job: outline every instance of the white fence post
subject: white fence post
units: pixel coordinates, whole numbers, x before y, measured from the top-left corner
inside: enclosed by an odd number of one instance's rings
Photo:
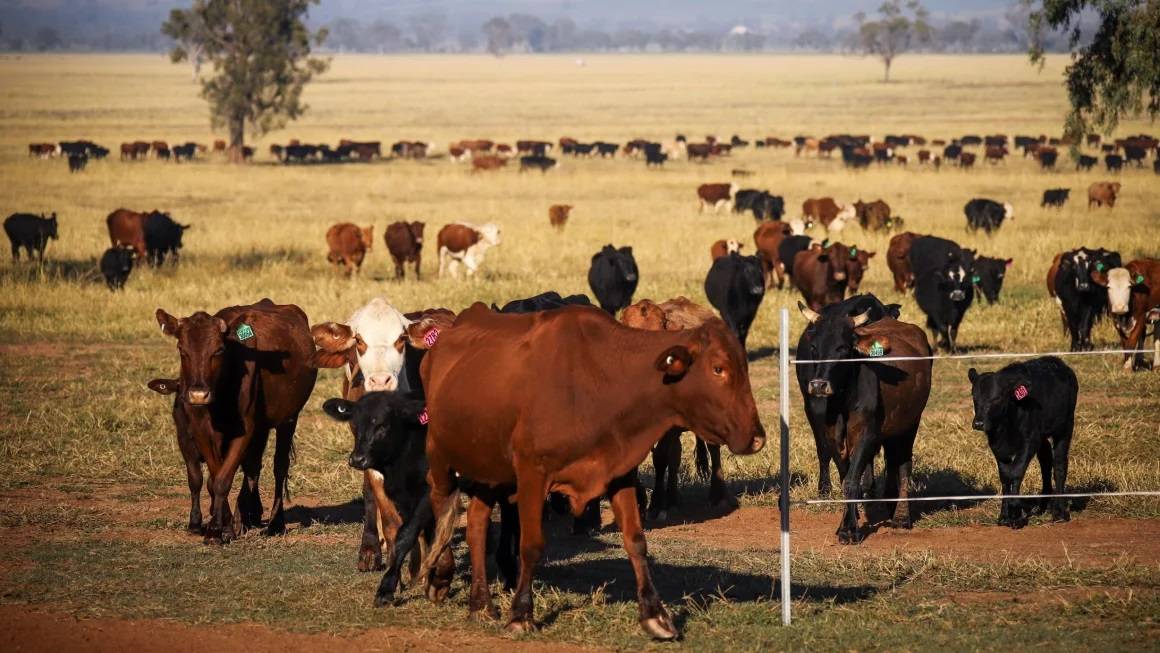
[[[781,601],[782,623],[788,626],[791,622],[790,530],[789,514],[790,506],[789,432],[789,310],[783,306],[780,317],[779,370],[780,374],[780,464],[781,487],[779,503],[780,507]]]

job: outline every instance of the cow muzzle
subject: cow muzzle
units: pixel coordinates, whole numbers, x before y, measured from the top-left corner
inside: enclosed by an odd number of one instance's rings
[[[808,391],[811,396],[818,397],[828,397],[833,395],[833,390],[832,385],[828,380],[822,379],[814,379],[808,382]]]
[[[952,301],[961,301],[965,299],[965,293],[961,290],[957,289],[952,291],[949,296]]]
[[[392,391],[397,388],[398,382],[395,375],[386,373],[367,374],[365,385],[367,392],[384,391]]]
[[[203,389],[192,389],[187,392],[186,398],[189,404],[193,405],[202,406],[209,404],[212,398],[212,394],[209,390]]]
[[[979,431],[985,431],[985,426],[983,420],[978,419],[974,419],[972,423],[973,429]]]
[[[833,276],[834,280],[839,281],[843,281],[847,278],[845,277],[847,276],[845,272],[836,272]]]
[[[348,459],[349,466],[358,470],[365,470],[370,467],[370,463],[366,456],[360,453],[352,453]]]

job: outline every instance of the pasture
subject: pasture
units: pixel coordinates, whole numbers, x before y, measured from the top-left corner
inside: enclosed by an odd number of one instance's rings
[[[44,264],[0,262],[0,619],[5,648],[23,637],[75,645],[86,632],[105,632],[110,648],[138,645],[149,629],[170,639],[238,648],[251,638],[298,647],[608,648],[634,650],[651,645],[637,627],[630,568],[609,514],[598,537],[578,538],[554,521],[535,591],[541,630],[510,643],[499,626],[466,622],[466,546],[457,546],[458,578],[451,600],[436,607],[413,591],[398,608],[370,607],[378,576],[354,571],[361,506],[360,476],[346,464],[351,434],[321,413],[320,404],[340,392],[340,371],[324,371],[299,424],[287,537],[269,540],[254,532],[224,548],[210,548],[184,532],[187,492],[167,400],[144,386],[179,369],[173,341],[158,332],[153,313],[160,306],[176,316],[269,298],[302,306],[312,323],[343,319],[373,296],[383,295],[402,310],[506,301],[548,290],[586,294],[589,258],[605,244],[632,245],[642,277],[635,298],[703,297],[710,243],[736,237],[753,253],[750,215],[698,213],[694,189],[702,182],[728,182],[733,167],[755,172],[740,184],[783,194],[791,218],[808,196],[887,201],[911,231],[948,237],[989,256],[1015,258],[999,304],[972,306],[958,337],[966,351],[1066,351],[1068,343],[1043,280],[1054,254],[1083,245],[1119,250],[1125,259],[1160,255],[1160,179],[1149,168],[1077,173],[1064,156],[1053,173],[1014,152],[1003,164],[934,170],[911,164],[850,172],[835,159],[795,158],[791,150],[742,150],[702,165],[679,160],[649,171],[641,160],[567,159],[546,175],[508,169],[476,175],[443,159],[283,167],[266,154],[270,143],[423,140],[440,146],[463,138],[608,140],[773,136],[908,133],[934,138],[993,133],[1058,135],[1066,102],[1058,56],[1041,73],[1018,56],[903,57],[885,86],[872,59],[810,56],[586,56],[583,68],[570,57],[340,57],[306,92],[307,116],[258,142],[254,164],[235,167],[212,155],[191,163],[116,161],[118,143],[131,139],[212,142],[207,112],[188,71],[158,55],[0,56],[0,82],[8,99],[0,115],[0,210],[57,213],[62,226]],[[797,292],[768,290],[749,339],[754,394],[772,446],[749,458],[725,457],[725,475],[741,506],[730,513],[706,507],[707,485],[694,478],[687,434],[682,507],[647,533],[658,588],[694,650],[988,649],[1048,644],[1063,650],[1152,650],[1160,632],[1160,499],[1095,499],[1074,502],[1072,522],[1054,525],[1041,516],[1020,532],[994,526],[999,503],[914,504],[914,531],[877,530],[859,547],[836,544],[837,510],[794,509],[794,626],[780,626],[777,598],[777,308],[796,306]],[[1160,373],[1122,371],[1119,356],[1068,358],[1081,383],[1068,486],[1075,491],[1160,490]],[[935,361],[933,390],[915,448],[915,495],[994,493],[1000,486],[985,436],[972,430],[968,368],[997,369],[994,361]],[[95,263],[108,244],[104,216],[117,207],[163,210],[191,226],[178,268],[136,269],[121,293],[106,290]],[[474,280],[438,279],[434,236],[443,224],[460,221],[500,224],[503,237]],[[375,243],[359,277],[344,280],[326,263],[325,229],[338,221],[375,225]],[[381,238],[387,224],[406,219],[427,222],[422,281],[396,281]],[[924,323],[917,305],[894,291],[884,259],[889,235],[864,233],[855,223],[840,240],[877,252],[862,288],[902,307],[902,320]],[[816,496],[817,459],[796,386],[791,393],[793,499]],[[88,138],[115,151],[76,175],[60,160],[29,159],[27,143]],[[990,237],[966,233],[962,205],[975,196],[1013,203],[1016,218]],[[1087,185],[1105,179],[1121,181],[1124,190],[1114,210],[1087,210]],[[1071,201],[1060,210],[1038,207],[1044,188],[1071,187]],[[548,227],[547,207],[575,205],[562,234]],[[1106,320],[1095,328],[1096,347],[1119,348],[1116,333]],[[1127,122],[1118,135],[1156,131],[1145,122]],[[1022,489],[1039,490],[1034,463]],[[805,320],[792,310],[793,343]],[[272,495],[268,462],[262,493]]]

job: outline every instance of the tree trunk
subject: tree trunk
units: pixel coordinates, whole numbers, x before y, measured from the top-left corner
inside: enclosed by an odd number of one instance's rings
[[[885,70],[884,79],[884,83],[888,83],[890,80],[890,70],[892,62],[892,57],[884,57]]]
[[[229,133],[230,137],[229,158],[232,163],[240,163],[244,162],[244,117],[240,116],[234,116],[229,122]]]

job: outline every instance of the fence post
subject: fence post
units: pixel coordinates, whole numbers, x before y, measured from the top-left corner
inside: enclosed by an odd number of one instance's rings
[[[790,527],[789,522],[790,498],[789,439],[789,309],[782,307],[780,317],[779,370],[780,374],[780,466],[781,488],[779,502],[780,513],[781,601],[782,623],[788,626],[791,622]]]

